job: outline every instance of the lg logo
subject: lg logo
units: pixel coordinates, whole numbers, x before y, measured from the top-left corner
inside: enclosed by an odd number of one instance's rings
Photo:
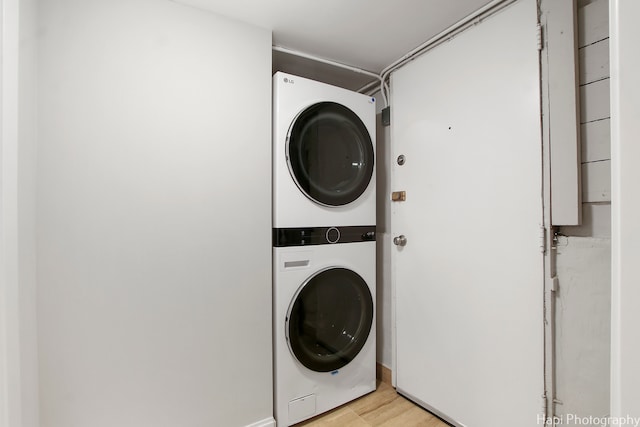
[[[285,83],[294,84],[294,83],[293,79],[290,79],[285,77],[284,80]]]

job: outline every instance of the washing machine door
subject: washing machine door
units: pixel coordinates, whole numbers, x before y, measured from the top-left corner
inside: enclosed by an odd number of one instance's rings
[[[374,150],[370,134],[361,119],[350,109],[340,104],[331,102],[323,102],[312,105],[298,115],[290,128],[287,138],[287,159],[291,175],[302,192],[314,202],[327,206],[340,206],[348,204],[359,198],[367,188],[373,174],[374,162]]]
[[[357,273],[345,268],[329,268],[314,275],[301,286],[290,307],[287,319],[287,337],[290,349],[298,361],[307,368],[317,372],[330,372],[341,368],[353,360],[363,347],[370,333],[374,314],[373,298],[367,284]]]

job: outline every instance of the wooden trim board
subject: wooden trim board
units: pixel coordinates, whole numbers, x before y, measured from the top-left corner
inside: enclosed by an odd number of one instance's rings
[[[386,383],[387,384],[392,385],[392,374],[390,369],[383,365],[377,362],[376,367],[376,378],[382,382]]]

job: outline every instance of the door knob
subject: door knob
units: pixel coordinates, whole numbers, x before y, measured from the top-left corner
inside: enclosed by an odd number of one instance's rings
[[[405,246],[407,242],[407,240],[405,236],[403,235],[399,235],[401,236],[394,237],[393,242],[396,246]]]

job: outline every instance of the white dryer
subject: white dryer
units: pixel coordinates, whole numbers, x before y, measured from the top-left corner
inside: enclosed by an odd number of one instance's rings
[[[274,287],[273,333],[274,337],[274,413],[278,426],[288,426],[325,412],[375,390],[376,385],[375,294],[375,254],[374,227],[362,228],[362,233],[341,233],[341,244],[330,244],[326,237],[328,228],[302,228],[289,232],[284,241],[279,236],[274,239],[273,257]]]
[[[273,78],[273,228],[319,226],[376,225],[375,168],[375,99],[366,95],[277,71]]]

